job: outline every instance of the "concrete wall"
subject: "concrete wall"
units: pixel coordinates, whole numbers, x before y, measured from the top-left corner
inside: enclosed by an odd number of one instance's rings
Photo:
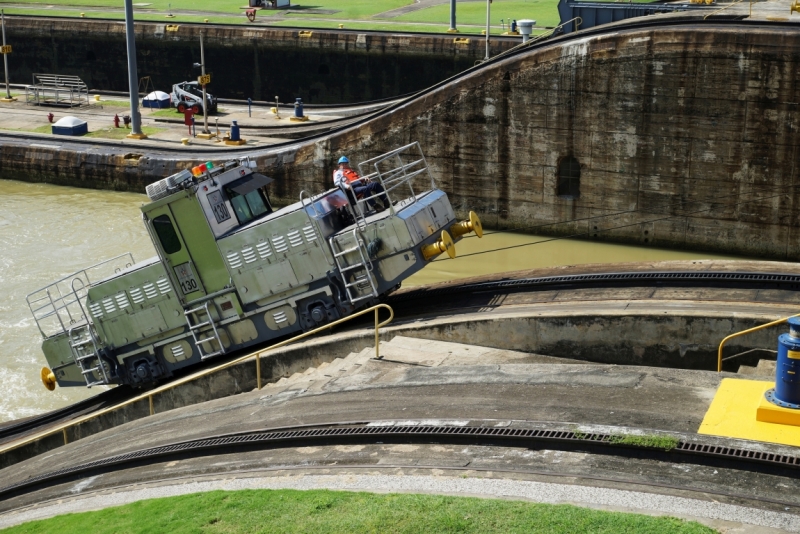
[[[551,46],[477,72],[359,128],[297,150],[290,164],[275,166],[284,198],[295,198],[301,188],[321,187],[337,154],[348,153],[357,160],[414,140],[419,140],[436,175],[460,212],[475,208],[490,226],[559,235],[583,234],[600,239],[789,259],[800,259],[799,200],[796,181],[800,117],[800,90],[795,81],[800,62],[800,33],[778,27],[773,30],[679,27],[624,32]],[[557,196],[557,166],[568,155],[581,162],[580,197],[575,199]]]
[[[634,315],[612,314],[605,315],[568,313],[542,315],[508,314],[504,316],[448,318],[392,325],[381,330],[382,339],[388,341],[398,335],[528,352],[592,362],[692,369],[716,370],[716,350],[720,339],[733,332],[743,330],[776,319],[772,316],[755,315],[747,317],[647,314]],[[374,345],[374,330],[367,329],[324,336],[302,344],[278,350],[262,357],[262,377],[265,384]],[[254,359],[153,396],[153,405],[156,413],[253,390],[256,386],[256,368]],[[149,415],[149,401],[145,399],[69,428],[66,433],[70,442]],[[61,446],[65,439],[60,432],[0,455],[0,469]],[[726,347],[725,356],[753,348],[774,348],[776,335],[786,327],[773,327],[737,339]],[[726,364],[726,369],[735,370],[742,364],[754,365],[766,353],[754,353]]]
[[[207,70],[212,73],[211,93],[219,97],[273,101],[278,94],[283,102],[293,102],[295,97],[302,97],[306,103],[348,103],[393,97],[422,89],[467,68],[484,55],[483,44],[479,38],[470,39],[469,44],[456,44],[452,36],[419,36],[314,30],[309,37],[301,36],[298,30],[254,26],[178,25],[177,31],[167,31],[166,23],[137,22],[135,26],[139,77],[151,76],[156,89],[170,93],[172,84],[196,78],[200,72],[191,65],[200,61],[199,34],[204,31]],[[79,75],[91,88],[128,92],[126,48],[123,22],[7,17],[7,40],[15,46],[9,65],[11,81],[17,83],[32,83],[32,72]],[[510,48],[516,39],[496,40],[494,53]]]
[[[344,153],[357,162],[411,141],[420,141],[434,174],[461,216],[474,208],[488,227],[557,235],[582,235],[604,240],[791,260],[800,259],[800,197],[796,188],[800,90],[794,78],[800,64],[800,33],[777,25],[773,28],[705,25],[702,32],[695,26],[665,25],[659,29],[627,30],[620,26],[613,34],[554,42],[544,48],[479,69],[362,124],[312,140],[253,153],[263,171],[277,179],[270,195],[281,203],[295,202],[301,190],[320,191],[329,187],[335,158]],[[133,162],[124,160],[122,150],[32,148],[26,145],[0,147],[0,177],[141,191],[147,183],[195,163],[193,156],[169,156],[155,152]],[[579,199],[557,195],[557,165],[569,155],[579,160],[581,174]]]

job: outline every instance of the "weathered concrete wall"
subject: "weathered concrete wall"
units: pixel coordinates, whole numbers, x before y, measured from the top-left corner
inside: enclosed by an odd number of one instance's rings
[[[487,226],[555,235],[583,234],[597,239],[790,260],[800,259],[800,198],[796,189],[800,90],[793,76],[800,66],[800,32],[777,25],[773,29],[707,25],[699,32],[696,26],[666,25],[659,29],[629,30],[620,27],[612,34],[555,42],[544,48],[479,69],[362,124],[312,140],[253,153],[263,171],[279,179],[272,186],[272,198],[282,203],[295,202],[301,190],[318,191],[328,188],[335,159],[344,152],[357,162],[412,141],[420,141],[434,174],[461,215],[474,208]],[[55,150],[3,143],[0,159],[0,177],[94,187],[141,190],[147,183],[195,163],[195,157],[153,153],[132,162],[118,149]],[[580,162],[580,197],[571,199],[557,195],[558,164],[569,155]]]
[[[677,27],[655,30],[629,31],[552,46],[483,70],[349,132],[297,150],[292,163],[279,168],[284,198],[296,198],[296,193],[329,175],[334,155],[347,152],[357,160],[418,139],[435,173],[459,210],[477,209],[490,226],[559,235],[580,234],[628,242],[790,259],[800,258],[799,201],[796,181],[800,117],[800,92],[794,76],[800,66],[800,32],[777,27],[774,31],[712,27],[704,29]],[[580,197],[575,199],[557,196],[557,166],[568,155],[581,162]]]
[[[199,32],[204,31],[207,70],[213,74],[210,92],[221,97],[272,101],[277,94],[285,102],[293,102],[295,97],[302,97],[306,103],[347,103],[392,97],[420,90],[472,66],[484,53],[480,38],[470,39],[468,44],[456,44],[452,36],[418,36],[349,32],[313,31],[310,36],[301,36],[298,30],[252,26],[178,25],[177,31],[167,31],[164,23],[136,22],[138,76],[150,76],[156,88],[169,92],[173,83],[196,78],[198,71],[191,66],[200,61]],[[31,83],[31,73],[78,74],[91,88],[128,91],[125,35],[123,22],[7,17],[8,41],[14,44],[14,54],[10,65],[10,78],[17,83]],[[512,47],[515,40],[497,40],[493,53]]]

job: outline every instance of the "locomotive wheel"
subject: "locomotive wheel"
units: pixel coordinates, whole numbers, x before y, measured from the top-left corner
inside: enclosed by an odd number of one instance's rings
[[[178,104],[177,107],[178,112],[183,113],[185,113],[187,108],[186,104],[182,102]]]

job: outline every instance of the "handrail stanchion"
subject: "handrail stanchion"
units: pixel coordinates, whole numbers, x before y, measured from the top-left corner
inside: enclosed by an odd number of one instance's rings
[[[256,355],[256,365],[257,385],[257,389],[260,390],[262,389],[261,378],[261,365],[260,363],[261,357],[260,353]]]
[[[737,332],[726,337],[720,342],[718,349],[718,362],[717,373],[721,372],[722,368],[722,360],[723,347],[728,340],[750,333],[761,330],[766,328],[784,323],[790,318],[800,316],[800,314],[796,314],[780,319],[755,327],[738,332]]]

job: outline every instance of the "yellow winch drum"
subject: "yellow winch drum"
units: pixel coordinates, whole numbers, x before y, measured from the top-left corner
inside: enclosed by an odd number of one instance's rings
[[[455,259],[456,255],[455,243],[449,233],[445,229],[441,233],[441,238],[434,243],[423,246],[421,251],[425,260],[429,261],[441,253],[446,252],[451,259]]]
[[[54,373],[47,367],[43,367],[41,370],[41,378],[42,382],[47,389],[51,391],[55,390],[56,384],[56,379]]]
[[[468,220],[451,225],[449,229],[450,234],[456,239],[470,232],[474,232],[478,238],[482,238],[483,234],[482,224],[478,216],[474,211],[470,211]]]

